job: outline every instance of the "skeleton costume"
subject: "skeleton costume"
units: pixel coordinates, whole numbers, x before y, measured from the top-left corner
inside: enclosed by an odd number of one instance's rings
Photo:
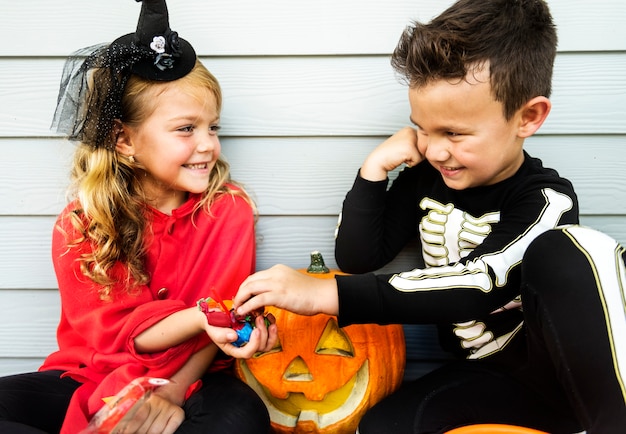
[[[472,423],[507,423],[537,428],[553,433],[573,433],[591,427],[602,433],[617,432],[626,425],[624,384],[620,372],[625,372],[626,352],[624,305],[624,250],[607,237],[578,225],[578,201],[570,182],[525,153],[525,161],[515,175],[494,185],[458,190],[449,189],[428,161],[402,171],[387,191],[387,181],[371,182],[358,176],[345,199],[336,236],[336,261],[343,271],[363,274],[356,276],[337,276],[340,324],[369,323],[437,324],[439,328],[441,345],[460,359],[402,387],[368,412],[360,426],[360,434],[437,432]],[[370,273],[392,260],[409,241],[419,237],[425,267],[390,275]],[[597,285],[593,263],[600,254],[605,285]],[[609,324],[615,325],[621,339],[606,331]],[[589,347],[575,347],[578,342],[589,342]],[[574,373],[565,377],[556,373],[564,371]],[[585,250],[597,243],[596,251]],[[557,316],[562,323],[554,327]]]

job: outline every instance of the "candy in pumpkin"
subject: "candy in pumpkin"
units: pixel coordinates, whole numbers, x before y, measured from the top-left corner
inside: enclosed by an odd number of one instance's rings
[[[403,329],[401,325],[351,325],[343,328],[339,327],[335,316],[320,314],[312,316],[303,316],[269,306],[265,311],[275,316],[278,329],[279,344],[273,349],[247,360],[238,360],[235,366],[236,375],[251,386],[263,399],[270,413],[273,433],[324,433],[343,434],[354,433],[365,411],[397,388],[402,381],[406,357]],[[311,257],[311,267],[300,271],[319,278],[332,278],[342,272],[327,269],[319,252],[312,252]]]

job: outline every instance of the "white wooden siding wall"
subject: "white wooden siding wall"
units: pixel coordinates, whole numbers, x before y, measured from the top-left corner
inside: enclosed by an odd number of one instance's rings
[[[299,268],[307,264],[310,250],[319,249],[333,267],[333,233],[341,202],[366,154],[377,144],[409,121],[405,87],[398,81],[389,64],[389,57],[403,28],[413,19],[428,20],[450,4],[450,0],[296,0],[169,0],[171,27],[194,44],[203,61],[222,83],[225,101],[223,112],[223,151],[231,163],[234,177],[246,184],[257,200],[261,216],[258,225],[258,269],[280,262]],[[62,209],[72,146],[48,131],[64,57],[77,48],[108,41],[135,29],[140,5],[130,0],[1,0],[0,28],[4,36],[0,49],[0,375],[36,369],[46,355],[55,349],[55,329],[60,307],[49,252],[54,216]],[[553,111],[538,135],[528,140],[528,150],[572,180],[580,196],[582,220],[626,243],[626,2],[622,0],[549,0],[561,37],[554,78]],[[409,327],[409,365],[406,377],[416,377],[442,356],[427,343],[435,339],[429,328]],[[415,262],[406,251],[393,263],[402,269]]]

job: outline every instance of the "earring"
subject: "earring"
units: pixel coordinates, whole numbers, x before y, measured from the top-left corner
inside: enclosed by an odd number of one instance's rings
[[[135,163],[135,159],[133,155],[129,155],[131,156],[128,156],[128,158],[131,164],[134,164]]]

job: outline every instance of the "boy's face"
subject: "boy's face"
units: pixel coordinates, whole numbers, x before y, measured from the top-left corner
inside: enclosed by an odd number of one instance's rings
[[[422,87],[409,89],[409,100],[411,108],[411,120],[418,128],[418,150],[440,173],[447,186],[457,190],[494,184],[510,177],[518,170],[523,161],[523,138],[518,136],[521,115],[519,111],[508,121],[504,117],[502,104],[493,98],[488,73],[488,66],[481,70],[470,72],[465,80],[457,81],[437,80]]]

